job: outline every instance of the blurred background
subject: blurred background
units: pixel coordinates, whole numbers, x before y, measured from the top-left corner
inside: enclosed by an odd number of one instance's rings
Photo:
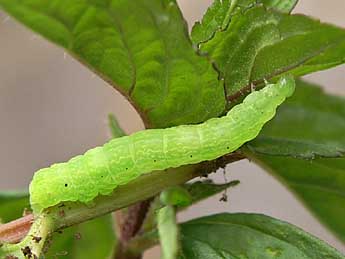
[[[111,112],[115,114],[123,128],[129,133],[142,129],[143,127],[139,117],[125,99],[85,67],[64,53],[64,51],[31,32],[0,11],[0,183],[0,190],[27,188],[33,173],[38,169],[60,161],[64,161],[77,154],[83,153],[90,148],[104,143],[110,137],[107,125],[107,115]],[[227,203],[219,202],[220,196],[212,198],[195,206],[179,216],[182,221],[198,216],[221,212],[252,212],[263,213],[292,223],[328,242],[343,252],[345,248],[336,238],[320,225],[306,209],[281,184],[255,165],[247,161],[242,161],[227,166],[227,180],[240,179],[240,185],[228,191],[229,199]],[[345,7],[345,0],[301,0],[294,12],[308,14],[319,18],[323,21],[329,22],[345,27],[344,11]],[[345,65],[340,67],[308,76],[308,80],[322,84],[329,93],[345,95]],[[190,26],[197,20],[199,20],[211,1],[207,0],[179,0],[180,6]],[[146,258],[159,258],[157,248],[147,254]],[[218,182],[224,182],[223,174],[212,177]]]

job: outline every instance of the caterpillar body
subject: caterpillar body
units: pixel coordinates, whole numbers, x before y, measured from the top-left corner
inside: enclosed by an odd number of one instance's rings
[[[36,172],[30,185],[30,198],[32,209],[37,213],[48,207],[67,201],[76,201],[87,203],[99,195],[109,195],[118,185],[123,185],[144,174],[156,170],[162,170],[187,164],[194,164],[203,161],[212,160],[237,149],[246,142],[256,137],[265,123],[275,115],[276,109],[283,101],[293,93],[295,85],[293,77],[284,76],[275,84],[271,84],[260,90],[253,92],[246,97],[242,103],[235,106],[224,117],[211,119],[201,124],[195,125],[184,125],[163,129],[151,129],[138,132],[131,135],[118,138],[112,140],[101,147],[97,147],[88,151],[83,155],[76,156],[67,162],[55,164],[48,168],[42,169]]]

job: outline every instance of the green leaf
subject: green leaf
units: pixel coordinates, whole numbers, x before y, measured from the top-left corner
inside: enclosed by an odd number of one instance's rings
[[[345,29],[328,24],[323,23],[303,15],[281,15],[278,28],[281,35],[281,40],[271,45],[266,47],[261,50],[256,57],[251,78],[252,81],[262,80],[264,78],[280,75],[287,72],[296,76],[300,76],[321,70],[327,69],[345,63]]]
[[[120,126],[116,118],[113,114],[109,114],[108,116],[108,120],[109,126],[111,133],[112,137],[115,138],[121,137],[126,135],[126,134]]]
[[[192,28],[191,37],[194,44],[199,44],[205,42],[209,40],[214,36],[217,31],[225,30],[227,27],[232,17],[240,12],[250,8],[257,5],[262,4],[267,8],[271,8],[279,11],[289,13],[294,7],[297,4],[298,0],[232,0],[215,0],[204,15],[201,21],[196,22]]]
[[[188,192],[190,195],[192,199],[192,203],[190,204],[195,204],[200,201],[201,201],[226,190],[230,187],[233,187],[239,184],[239,181],[233,181],[223,184],[217,184],[213,183],[210,179],[205,181],[199,181],[192,183],[188,183],[183,186]],[[180,205],[179,208],[185,208],[189,206],[184,206]]]
[[[199,45],[201,52],[207,53],[214,62],[224,80],[228,99],[234,100],[245,91],[250,91],[252,83],[259,84],[266,79],[275,78],[283,74],[288,73],[298,76],[335,66],[345,62],[345,30],[328,24],[321,23],[317,20],[301,15],[289,15],[260,6],[256,6],[245,11],[240,12],[233,16],[229,25],[226,30],[217,32],[212,39]]]
[[[29,209],[30,208],[29,197],[28,192],[24,191],[22,192],[0,192],[0,223],[5,223],[18,218],[22,216],[25,209]]]
[[[253,258],[268,259],[276,258],[283,259],[318,259],[322,258],[333,259],[345,258],[343,255],[322,241],[312,236],[300,229],[288,223],[262,215],[237,213],[239,214],[222,214],[205,217],[190,221],[181,225],[181,242],[182,247],[181,258],[196,259],[210,258],[214,259],[221,258],[238,258],[255,259]]]
[[[261,1],[266,7],[271,8],[277,10],[281,12],[290,13],[297,4],[298,2],[298,0],[261,0]]]
[[[160,209],[157,216],[158,218],[158,231],[161,245],[162,255],[162,259],[175,259],[177,256],[179,248],[178,236],[179,234],[178,226],[177,226],[175,210],[173,206],[169,205]]]
[[[225,28],[229,22],[231,17],[237,9],[235,9],[236,5],[237,5],[236,1],[226,0],[220,1],[222,0],[215,0],[211,6],[210,6],[200,22],[199,21],[194,24],[191,34],[191,38],[194,44],[198,44],[206,41],[213,37],[216,31],[225,29]]]
[[[345,158],[331,158],[327,159],[319,157],[343,157],[345,150],[345,99],[340,97],[325,94],[319,87],[302,81],[298,81],[295,94],[281,106],[275,118],[265,126],[258,137],[247,145],[250,151],[245,151],[246,155],[270,172],[289,187],[314,214],[345,243],[345,207],[341,205],[345,203]],[[295,159],[300,158],[315,160]]]
[[[143,229],[146,233],[156,229],[157,225],[156,215],[156,211],[162,208],[162,197],[163,199],[163,204],[172,204],[177,205],[177,210],[181,211],[201,201],[210,197],[226,190],[230,187],[236,186],[240,181],[232,181],[228,183],[222,184],[216,184],[211,181],[213,180],[206,179],[208,180],[193,182],[195,183],[187,183],[180,187],[189,194],[187,196],[180,192],[177,193],[173,192],[161,193],[160,199],[154,199],[146,216],[145,221],[143,225]],[[152,238],[149,234],[147,238]]]
[[[116,244],[116,239],[114,231],[112,227],[112,219],[110,214],[84,223],[77,226],[66,229],[63,233],[54,233],[51,247],[50,247],[45,257],[49,258],[80,259],[89,258],[106,259],[110,258]]]
[[[272,175],[277,177],[281,181],[291,190],[296,194],[299,199],[303,202],[320,221],[332,231],[345,243],[345,190],[345,158],[321,158],[313,160],[305,160],[287,157],[255,154],[249,152],[247,155],[265,169],[267,169]]]
[[[345,151],[345,98],[325,94],[322,89],[317,86],[301,81],[297,81],[296,93],[284,103],[279,109],[277,114],[273,120],[266,124],[258,137],[247,145],[251,151],[263,154],[274,155],[290,156],[310,159],[316,156],[329,157],[339,157],[344,155]]]
[[[178,124],[197,123],[218,115],[224,111],[225,101],[223,87],[218,80],[218,74],[207,59],[196,54],[188,35],[186,24],[177,5],[175,0],[139,0],[135,1],[119,0],[50,0],[0,0],[0,6],[9,14],[24,24],[65,49],[92,69],[128,98],[140,113],[148,126],[153,127],[165,127]]]

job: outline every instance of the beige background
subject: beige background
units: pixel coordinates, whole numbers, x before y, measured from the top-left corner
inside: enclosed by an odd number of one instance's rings
[[[90,148],[105,142],[109,136],[106,119],[108,112],[114,112],[128,133],[143,128],[140,120],[128,103],[108,85],[70,57],[65,55],[64,51],[29,31],[0,12],[0,190],[26,187],[34,171],[52,163],[65,160]],[[227,167],[227,176],[229,180],[240,179],[242,183],[229,192],[229,201],[225,203],[218,202],[219,197],[213,198],[199,204],[181,215],[181,220],[189,219],[196,216],[225,211],[257,212],[267,214],[291,222],[320,237],[344,252],[345,247],[320,225],[282,185],[253,164],[246,162],[239,162]],[[345,27],[344,13],[345,0],[300,0],[295,12],[306,13]],[[345,68],[343,66],[332,70],[307,76],[310,80],[321,83],[331,92],[345,95]],[[181,7],[190,25],[200,17],[210,2],[209,0],[179,0]],[[147,254],[147,258],[159,258],[156,249]],[[219,175],[214,178],[220,182],[224,181],[223,176]]]

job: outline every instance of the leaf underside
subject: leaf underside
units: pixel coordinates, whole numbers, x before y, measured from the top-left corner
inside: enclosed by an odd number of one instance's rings
[[[274,176],[280,180],[297,195],[297,196],[312,212],[319,219],[345,243],[345,207],[340,204],[345,204],[345,160],[344,156],[345,146],[345,98],[325,94],[318,86],[298,80],[295,94],[279,109],[276,117],[264,127],[258,138],[246,145],[249,149],[244,149],[246,154]]]
[[[345,224],[344,220],[345,216],[345,190],[345,158],[320,158],[313,160],[305,160],[288,157],[254,154],[249,154],[250,157],[265,169],[269,171],[286,185],[289,189],[293,191],[297,196],[315,216],[345,243]]]
[[[317,86],[303,81],[297,81],[296,91],[293,97],[289,98],[278,110],[277,115],[274,119],[265,125],[257,138],[246,145],[251,151],[262,154],[288,156],[310,159],[317,157],[342,157],[345,152],[345,98],[329,95]]]

